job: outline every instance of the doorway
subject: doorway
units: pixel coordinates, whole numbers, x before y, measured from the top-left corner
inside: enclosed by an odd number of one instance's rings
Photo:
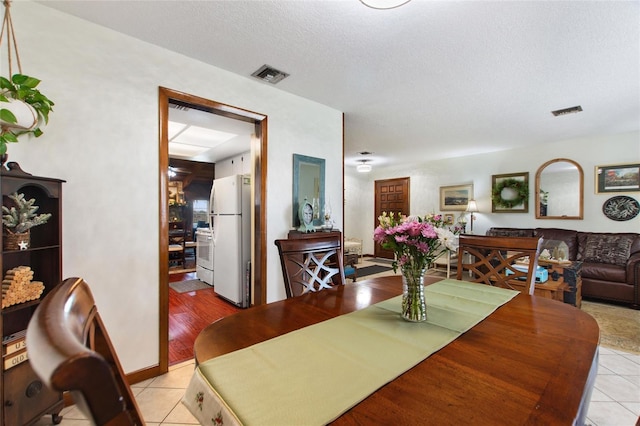
[[[383,212],[409,215],[410,207],[409,198],[410,178],[400,178],[375,181],[375,186],[374,229],[379,225],[378,218]],[[390,259],[394,259],[394,251],[382,248],[381,244],[374,244],[374,256],[378,258]]]
[[[267,166],[266,162],[267,144],[267,116],[199,97],[160,87],[159,93],[159,239],[159,369],[161,373],[167,372],[169,365],[168,356],[169,334],[168,328],[169,296],[168,249],[169,219],[168,178],[169,158],[169,104],[181,104],[207,112],[253,124],[255,131],[255,140],[252,145],[253,194],[254,206],[252,217],[253,232],[252,237],[252,278],[252,296],[254,305],[264,304],[266,297],[266,287],[264,281],[266,274],[266,210],[265,202]]]

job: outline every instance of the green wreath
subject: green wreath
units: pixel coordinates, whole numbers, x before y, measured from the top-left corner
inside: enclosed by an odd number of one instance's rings
[[[512,177],[501,181],[494,186],[492,190],[492,200],[495,206],[507,208],[512,208],[527,201],[529,195],[528,182],[514,179]],[[502,198],[502,191],[506,188],[511,188],[517,192],[517,198],[508,200]]]

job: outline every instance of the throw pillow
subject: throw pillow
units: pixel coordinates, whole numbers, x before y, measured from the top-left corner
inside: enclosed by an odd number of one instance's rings
[[[587,236],[584,262],[612,264],[620,266],[625,266],[630,254],[630,250],[633,240],[630,236],[598,234]]]

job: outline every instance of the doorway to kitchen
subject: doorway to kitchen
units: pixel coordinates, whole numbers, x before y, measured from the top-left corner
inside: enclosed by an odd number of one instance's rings
[[[169,171],[169,110],[171,104],[178,105],[252,124],[254,128],[254,139],[251,145],[253,207],[252,215],[252,300],[253,305],[263,304],[266,299],[266,288],[262,279],[266,276],[266,243],[265,237],[266,229],[266,209],[265,202],[266,182],[267,116],[236,107],[161,87],[159,91],[159,197],[159,268],[160,272],[159,295],[159,368],[162,373],[168,371],[169,361],[169,277],[168,269],[169,261]]]

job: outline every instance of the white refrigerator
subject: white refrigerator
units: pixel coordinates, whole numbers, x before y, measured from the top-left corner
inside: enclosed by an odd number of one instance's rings
[[[214,262],[213,273],[213,285],[216,293],[220,296],[239,307],[245,308],[250,306],[251,236],[251,186],[250,175],[234,175],[214,180],[210,200],[210,210],[213,239]]]

